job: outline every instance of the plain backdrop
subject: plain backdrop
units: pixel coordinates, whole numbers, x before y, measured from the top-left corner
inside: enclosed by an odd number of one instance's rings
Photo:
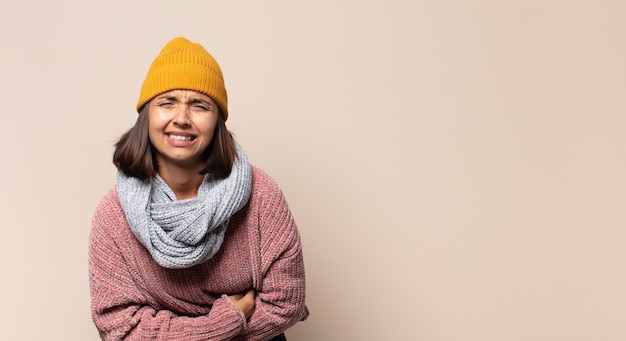
[[[147,68],[165,43],[178,35],[203,44],[222,65],[229,96],[229,126],[254,162],[271,174],[285,192],[303,237],[310,318],[287,331],[289,341],[340,340],[516,341],[529,340],[626,340],[626,2],[619,0],[533,0],[227,1],[1,1],[0,8],[0,110],[3,123],[0,151],[2,156],[0,338],[4,340],[99,340],[90,317],[87,263],[87,242],[93,210],[105,191],[113,185],[115,170],[110,161],[115,140],[136,120],[134,108]]]

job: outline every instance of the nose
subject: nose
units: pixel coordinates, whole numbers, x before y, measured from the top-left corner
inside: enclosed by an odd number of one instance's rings
[[[184,105],[181,105],[176,112],[173,122],[174,124],[182,126],[186,126],[190,125],[190,120],[188,107]]]

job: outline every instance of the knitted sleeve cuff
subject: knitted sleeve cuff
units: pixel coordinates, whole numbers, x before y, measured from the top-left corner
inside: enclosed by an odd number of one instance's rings
[[[212,312],[223,307],[223,309],[228,309],[229,311],[228,315],[232,315],[232,313],[236,314],[239,318],[241,325],[241,331],[247,327],[247,320],[244,314],[241,310],[237,308],[226,294],[223,294],[220,299],[216,300],[213,307],[211,311]]]

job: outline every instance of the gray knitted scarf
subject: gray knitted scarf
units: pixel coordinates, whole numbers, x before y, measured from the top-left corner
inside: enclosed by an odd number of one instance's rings
[[[187,268],[201,263],[211,258],[219,249],[223,241],[229,219],[247,203],[251,194],[252,170],[246,155],[237,143],[238,157],[232,168],[231,174],[226,179],[215,179],[207,174],[199,187],[197,197],[178,201],[172,190],[158,174],[149,183],[133,177],[128,177],[121,172],[117,173],[116,189],[119,200],[128,222],[136,237],[150,253],[157,263],[163,267],[173,269]]]

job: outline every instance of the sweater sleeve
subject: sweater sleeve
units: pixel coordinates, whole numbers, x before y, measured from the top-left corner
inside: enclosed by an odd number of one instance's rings
[[[89,270],[92,318],[103,340],[179,340],[183,341],[208,340],[230,340],[242,332],[246,325],[244,314],[234,306],[225,294],[216,299],[208,314],[196,317],[182,316],[172,311],[154,308],[143,294],[132,275],[133,270],[126,259],[129,255],[116,240],[116,232],[125,222],[125,216],[116,207],[116,198],[110,191],[98,205],[93,219],[89,242]]]
[[[259,214],[260,260],[261,270],[255,310],[241,336],[241,340],[267,340],[281,333],[299,321],[305,320],[309,313],[305,303],[305,276],[300,236],[284,196],[282,192],[274,181],[262,172],[256,173],[265,184],[258,204]]]

